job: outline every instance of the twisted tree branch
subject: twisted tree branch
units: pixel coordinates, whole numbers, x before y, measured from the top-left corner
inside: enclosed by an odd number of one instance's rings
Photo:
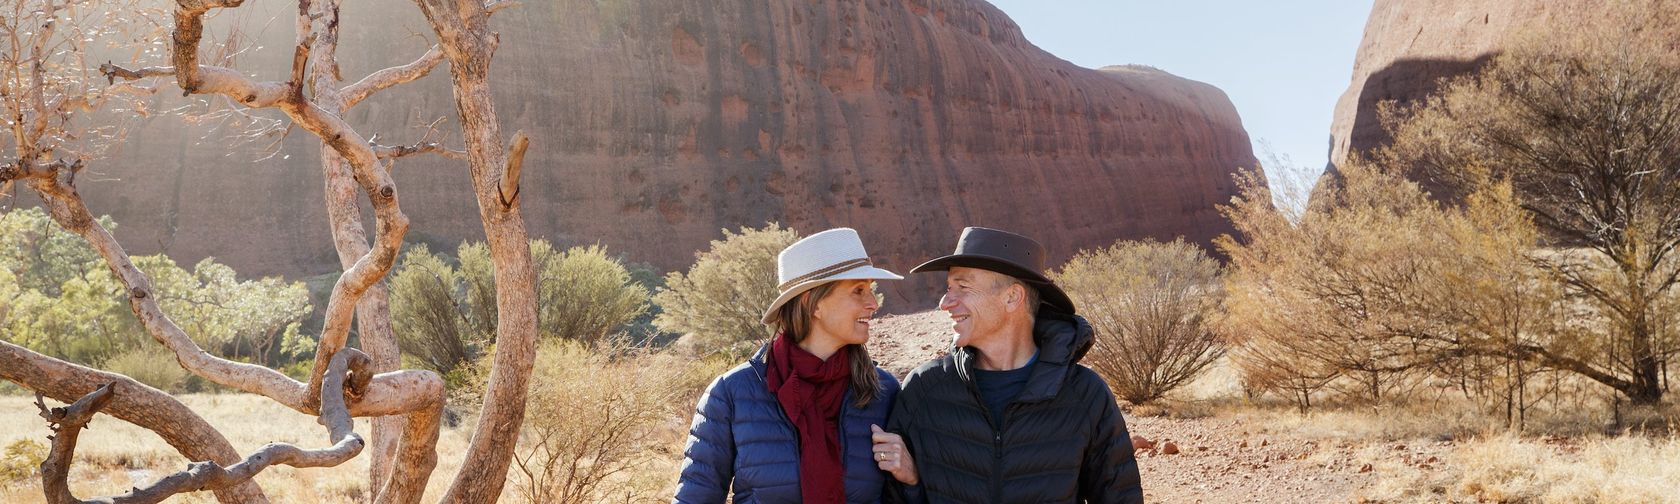
[[[49,456],[42,466],[42,477],[48,501],[57,504],[103,503],[116,504],[153,504],[180,493],[224,488],[248,481],[263,470],[275,465],[298,467],[332,467],[342,464],[360,453],[366,442],[352,430],[354,426],[346,406],[345,376],[353,373],[352,366],[365,366],[368,358],[356,349],[344,349],[332,361],[321,397],[322,411],[318,421],[328,428],[331,446],[323,449],[306,449],[285,443],[269,443],[235,465],[226,467],[211,461],[191,463],[186,470],[169,475],[143,488],[134,488],[126,494],[85,501],[75,498],[68,489],[67,477],[79,432],[95,414],[111,400],[115,384],[106,384],[67,407],[48,409],[36,399],[42,415],[58,434],[53,437]]]

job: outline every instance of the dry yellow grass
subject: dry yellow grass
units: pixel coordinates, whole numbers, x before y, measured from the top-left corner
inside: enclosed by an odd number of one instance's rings
[[[1680,494],[1674,491],[1680,479],[1680,438],[1653,438],[1633,436],[1588,439],[1561,443],[1502,435],[1459,444],[1448,459],[1449,471],[1430,472],[1399,464],[1386,464],[1376,469],[1384,478],[1360,495],[1366,502],[1451,502],[1655,504],[1680,502]]]
[[[103,414],[95,419],[79,440],[70,488],[80,496],[111,495],[185,468],[187,461],[153,433]],[[193,394],[179,398],[225,434],[238,452],[246,455],[268,442],[286,442],[308,447],[326,446],[326,431],[310,417],[291,411],[265,398],[244,394]],[[364,453],[341,467],[301,469],[277,466],[259,475],[256,479],[273,502],[357,503],[367,494],[366,477],[369,457]],[[20,439],[32,439],[45,444],[50,433],[29,397],[0,395],[0,448]],[[427,490],[427,502],[441,495],[459,466],[458,454],[464,452],[471,436],[471,422],[464,420],[455,428],[444,428],[439,440],[439,462]],[[44,503],[37,478],[11,482],[0,482],[0,502],[21,504]],[[179,496],[167,502],[191,503],[215,501],[207,491]],[[370,429],[366,419],[357,419],[356,431],[366,436]]]

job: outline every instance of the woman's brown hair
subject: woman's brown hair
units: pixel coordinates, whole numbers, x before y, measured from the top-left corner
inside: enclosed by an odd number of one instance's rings
[[[812,317],[816,310],[818,302],[832,291],[839,281],[824,283],[802,294],[785,304],[778,310],[773,324],[778,330],[787,332],[791,340],[796,343],[801,342],[810,333]],[[879,395],[881,384],[865,345],[857,344],[848,344],[840,350],[848,353],[850,368],[850,383],[854,396],[854,406],[860,409],[865,407]],[[765,356],[768,363],[769,354]]]

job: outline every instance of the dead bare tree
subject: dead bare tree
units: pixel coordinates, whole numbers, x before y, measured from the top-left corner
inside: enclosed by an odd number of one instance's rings
[[[49,59],[54,19],[79,3],[47,1],[34,11],[19,6],[17,18],[45,24],[33,46],[13,44],[36,65],[14,65],[5,89],[17,160],[0,168],[0,181],[8,187],[21,180],[38,193],[55,222],[84,238],[98,252],[128,294],[131,308],[150,335],[173,352],[182,367],[212,382],[272,399],[297,411],[323,418],[335,447],[317,453],[288,447],[263,450],[229,467],[226,449],[213,454],[213,464],[198,466],[112,501],[151,503],[178,492],[211,489],[225,502],[262,501],[261,493],[249,484],[249,477],[275,462],[304,466],[336,465],[360,452],[362,439],[349,430],[351,416],[404,416],[393,454],[373,465],[374,502],[417,502],[436,462],[435,448],[443,399],[442,379],[429,371],[395,370],[394,338],[390,336],[388,308],[376,283],[390,270],[408,226],[393,180],[379,158],[445,150],[431,142],[402,147],[377,146],[339,118],[344,110],[379,90],[420,77],[446,57],[451,69],[471,177],[496,271],[498,346],[479,424],[461,471],[442,500],[449,502],[492,502],[499,497],[522,418],[536,332],[534,277],[518,202],[518,177],[527,140],[521,132],[504,148],[489,91],[488,68],[497,40],[487,27],[489,16],[511,3],[418,1],[442,44],[412,63],[378,72],[349,86],[341,86],[335,60],[339,1],[299,1],[294,59],[288,81],[256,81],[233,69],[199,62],[204,16],[212,10],[238,7],[244,0],[176,0],[169,65],[131,68],[107,63],[99,71],[110,83],[170,76],[184,93],[222,96],[247,109],[272,109],[321,139],[335,244],[346,267],[330,294],[313,370],[305,383],[268,368],[225,360],[202,351],[158,306],[150,280],[135,267],[120,244],[93,217],[75,187],[75,176],[92,156],[68,151],[62,135],[78,110],[93,108],[85,98],[46,99],[63,94],[60,81],[87,82],[85,70],[79,79],[45,78],[56,68],[38,63]],[[61,399],[72,389],[93,391],[69,409],[46,416],[62,430],[44,474],[48,495],[54,502],[79,502],[62,487],[78,427],[106,402],[168,409],[167,395],[131,395],[128,386],[93,388],[114,381],[103,375],[58,373],[56,382],[40,373],[8,373],[3,377]],[[365,194],[374,211],[375,233],[371,246],[362,234],[355,193]],[[375,358],[345,347],[351,322],[359,309],[364,340]],[[38,353],[0,353],[34,369],[57,365]],[[396,427],[387,423],[375,437],[375,458],[391,448],[378,440]],[[175,404],[185,422],[198,417]],[[132,85],[113,85],[106,94]]]

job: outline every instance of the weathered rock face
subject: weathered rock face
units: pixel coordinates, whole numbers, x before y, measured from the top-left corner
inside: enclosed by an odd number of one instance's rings
[[[497,15],[502,44],[493,66],[503,128],[533,133],[520,197],[531,234],[564,245],[595,243],[666,270],[682,268],[723,229],[777,221],[806,233],[840,225],[858,228],[881,266],[900,271],[951,249],[962,226],[983,225],[1029,233],[1049,245],[1055,265],[1078,250],[1126,238],[1182,236],[1202,244],[1231,229],[1215,208],[1233,195],[1237,169],[1256,164],[1233,104],[1215,87],[1142,67],[1079,68],[1030,45],[1006,15],[980,0],[659,2],[535,1]],[[202,137],[204,126],[156,119],[100,168],[106,178],[85,177],[82,187],[94,211],[112,213],[121,224],[118,237],[137,252],[165,251],[188,262],[210,254],[247,273],[299,275],[336,271],[322,200],[315,139],[299,131],[284,141],[284,154],[255,164]],[[408,158],[394,166],[403,208],[413,221],[409,239],[446,246],[483,236],[463,165],[439,158]],[[346,2],[340,59],[347,80],[422,53],[429,30],[410,2]],[[411,142],[431,120],[454,114],[445,66],[424,80],[377,95],[347,114],[353,125],[388,144]],[[285,3],[255,2],[216,21],[244,17],[253,35],[266,47],[241,56],[239,68],[282,79],[291,58],[291,13]],[[890,311],[926,309],[933,298],[930,279],[887,287]],[[153,105],[160,110],[189,102],[167,91]]]
[[[1402,104],[1425,97],[1437,90],[1441,79],[1475,72],[1526,30],[1565,30],[1592,16],[1603,15],[1604,2],[1592,0],[1375,0],[1357,56],[1350,86],[1338,101],[1332,125],[1330,163],[1332,167],[1345,161],[1350,153],[1361,153],[1385,144],[1391,139],[1381,128],[1377,105],[1390,99]]]

